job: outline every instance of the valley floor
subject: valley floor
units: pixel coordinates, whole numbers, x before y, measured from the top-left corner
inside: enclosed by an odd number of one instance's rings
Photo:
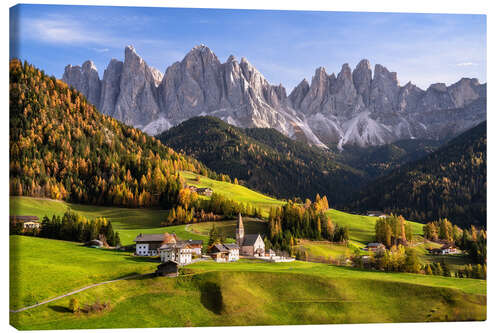
[[[176,278],[154,277],[139,277],[98,286],[35,308],[18,313],[11,313],[11,323],[18,329],[49,329],[184,326],[257,325],[383,322],[466,320],[484,320],[486,315],[486,281],[400,273],[386,273],[304,262],[282,263],[269,263],[253,260],[242,260],[234,263],[223,264],[207,261],[185,266],[182,275]],[[158,263],[152,258],[133,257],[130,253],[83,247],[76,243],[22,236],[11,236],[11,282],[11,308],[15,309],[39,302],[89,284],[139,273],[152,273]],[[70,297],[75,297],[82,306],[97,301],[110,303],[109,309],[99,313],[74,313],[67,311]],[[32,255],[37,248],[36,257]]]
[[[138,277],[98,286],[19,313],[11,313],[11,324],[20,329],[43,329],[202,326],[303,324],[467,320],[486,320],[486,281],[414,274],[376,272],[309,262],[268,263],[251,260],[241,260],[235,263],[222,264],[206,261],[183,267],[183,275],[176,278]],[[19,309],[94,284],[138,274],[153,273],[159,263],[157,258],[134,257],[130,252],[88,248],[77,243],[23,236],[10,236],[10,309]],[[43,215],[62,214],[68,209],[91,218],[102,216],[109,218],[120,235],[124,244],[130,244],[138,233],[174,232],[181,238],[207,241],[212,222],[165,227],[159,224],[165,216],[165,211],[149,209],[131,209],[70,204],[60,201],[21,197],[11,197],[10,215]],[[353,248],[360,247],[373,240],[375,218],[356,215],[331,210],[327,212],[337,224],[349,226],[352,231],[350,247],[325,242],[303,241],[298,245],[306,249],[312,256],[336,257],[350,254]],[[69,300],[74,297],[83,306],[97,301],[109,303],[111,308],[98,313],[72,313],[68,311]],[[245,224],[250,232],[266,232],[267,223],[246,218]],[[259,197],[257,192],[244,192],[240,200],[264,200],[264,208],[276,199]],[[222,221],[215,224],[230,236],[234,231],[237,221]],[[414,223],[413,227],[416,235],[421,238],[421,225]],[[418,248],[424,258],[426,244],[422,243]],[[466,259],[456,257],[457,264]]]

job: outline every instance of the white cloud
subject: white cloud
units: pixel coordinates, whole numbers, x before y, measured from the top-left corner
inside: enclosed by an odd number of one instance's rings
[[[93,48],[93,50],[99,53],[102,53],[109,52],[109,48]]]
[[[471,62],[460,62],[462,63],[457,63],[456,65],[461,67],[470,66],[477,66],[477,63]]]

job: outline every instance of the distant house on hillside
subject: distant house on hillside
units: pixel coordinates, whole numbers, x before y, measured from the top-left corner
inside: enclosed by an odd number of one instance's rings
[[[10,216],[10,222],[13,224],[22,224],[22,228],[25,230],[29,230],[38,229],[40,228],[40,224],[39,219],[37,216]]]
[[[367,216],[374,216],[384,218],[388,216],[388,215],[381,211],[367,211]]]
[[[446,244],[441,247],[442,248],[436,248],[428,250],[433,254],[443,255],[450,254],[455,254],[458,252],[456,247],[452,244]]]
[[[203,242],[200,240],[182,240],[177,237],[174,233],[150,234],[144,234],[140,233],[135,239],[134,242],[136,242],[136,255],[141,256],[155,256],[160,255],[159,248],[166,244],[175,244],[179,245],[188,244],[190,248],[189,252],[193,255],[201,255],[201,251]]]
[[[240,213],[238,219],[238,224],[236,230],[236,242],[240,248],[240,254],[247,256],[263,256],[265,253],[265,245],[262,236],[259,234],[246,234],[245,236],[243,221]]]
[[[197,193],[201,195],[207,196],[211,196],[213,194],[213,190],[210,188],[198,188]]]
[[[210,196],[213,194],[213,190],[210,188],[199,188],[195,186],[191,185],[187,186],[187,188],[193,192],[195,192],[200,195],[209,196]]]
[[[385,245],[381,243],[368,243],[366,250],[369,251],[376,252],[376,251],[384,249],[385,251]]]

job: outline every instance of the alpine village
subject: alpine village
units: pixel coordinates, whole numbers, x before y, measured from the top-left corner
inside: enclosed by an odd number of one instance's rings
[[[424,90],[414,86],[393,84],[394,73],[377,64],[373,75],[369,61],[363,59],[352,71],[346,63],[336,77],[319,68],[309,84],[306,79],[288,95],[281,86],[272,86],[246,59],[221,62],[206,45],[198,45],[163,74],[148,65],[131,45],[126,47],[124,60],[111,60],[101,79],[91,60],[80,66],[67,65],[61,79],[46,74],[43,69],[22,59],[10,59],[10,324],[21,330],[140,327],[268,325],[441,321],[481,321],[486,320],[486,85],[467,77],[452,85],[437,83]],[[340,114],[359,109],[382,113],[379,119],[356,113],[356,124],[341,137],[330,136],[311,119],[322,115],[330,93]],[[289,120],[287,130],[244,122],[267,113]],[[413,130],[411,137],[378,124],[387,120],[387,124],[406,121]],[[210,111],[237,107],[252,114],[249,119]],[[403,106],[412,109],[422,126],[401,119],[409,112]],[[395,111],[388,121],[382,111],[394,98]],[[247,90],[230,88],[230,82]],[[146,110],[157,110],[153,117]]]

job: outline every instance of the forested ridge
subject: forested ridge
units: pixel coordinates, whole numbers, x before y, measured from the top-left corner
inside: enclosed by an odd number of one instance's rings
[[[88,204],[108,205],[132,207],[173,206],[177,204],[179,191],[182,187],[182,180],[178,174],[178,170],[188,170],[206,175],[215,176],[212,172],[193,158],[186,157],[163,145],[160,141],[97,111],[85,98],[82,94],[54,77],[49,77],[42,71],[27,63],[15,59],[10,62],[10,195],[44,197]]]
[[[393,170],[405,164],[422,158],[438,149],[446,142],[439,140],[413,139],[408,139],[378,146],[356,147],[358,146],[344,146],[343,152],[336,152],[335,155],[336,160],[342,163],[364,172],[367,176],[367,180],[373,180],[377,178],[388,174]],[[332,151],[336,151],[336,147],[332,147]]]
[[[388,175],[377,180],[356,194],[353,201],[346,208],[355,210],[378,209],[402,215],[411,220],[425,222],[446,218],[450,219],[453,223],[461,226],[474,225],[486,226],[486,121],[451,140],[446,146],[417,161],[409,163],[395,170]]]
[[[301,198],[313,197],[317,194],[327,195],[331,203],[335,204],[344,199],[346,193],[360,184],[363,178],[363,173],[333,160],[333,154],[286,137],[274,129],[262,128],[255,128],[243,129],[228,124],[218,118],[210,117],[194,117],[157,136],[161,141],[171,147],[194,157],[211,169],[221,173],[228,174],[249,187],[274,196],[284,198],[302,197]]]

